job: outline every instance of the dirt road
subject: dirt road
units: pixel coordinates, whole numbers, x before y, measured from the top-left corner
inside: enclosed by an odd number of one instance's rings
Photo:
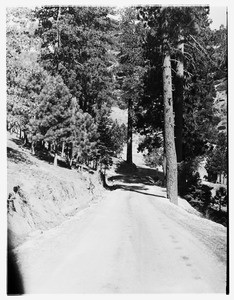
[[[225,255],[226,231],[223,226],[201,218],[169,203],[163,190],[155,187],[154,193],[158,196],[151,196],[152,191],[127,191],[119,190],[107,192],[105,199],[90,207],[85,212],[57,227],[38,236],[18,247],[17,251],[23,275],[25,289],[26,293],[167,293],[225,293],[226,281],[226,268]]]

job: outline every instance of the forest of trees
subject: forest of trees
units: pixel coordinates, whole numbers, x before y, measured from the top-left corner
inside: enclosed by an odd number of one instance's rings
[[[184,195],[192,184],[192,178],[200,162],[206,161],[209,180],[215,182],[218,175],[227,176],[227,128],[222,125],[226,116],[225,108],[220,111],[215,104],[216,91],[222,86],[225,91],[227,83],[227,29],[221,25],[220,30],[210,30],[209,7],[160,7],[156,6],[130,7],[123,9],[108,7],[45,6],[34,9],[24,8],[7,8],[6,24],[7,102],[7,129],[11,131],[17,129],[25,147],[30,147],[34,155],[38,150],[53,154],[55,166],[58,156],[62,157],[70,167],[75,163],[95,169],[100,168],[107,169],[112,163],[112,158],[121,153],[125,141],[127,145],[127,155],[126,160],[129,165],[133,164],[132,153],[132,136],[134,132],[142,136],[139,151],[147,150],[147,161],[154,166],[161,165],[165,167],[167,194],[171,202],[177,204],[179,194]],[[110,115],[113,105],[128,110],[128,126],[121,125],[111,119]]]

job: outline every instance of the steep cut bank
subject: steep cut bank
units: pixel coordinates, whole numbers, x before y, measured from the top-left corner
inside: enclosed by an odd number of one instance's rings
[[[9,135],[7,143],[7,154],[8,158],[7,167],[7,190],[8,198],[7,202],[8,208],[8,236],[10,239],[10,246],[13,248],[23,242],[26,238],[35,234],[43,234],[44,230],[57,226],[81,210],[87,207],[93,202],[98,201],[102,196],[103,189],[98,180],[97,174],[89,174],[88,172],[78,173],[77,170],[71,170],[64,168],[54,166],[31,155],[29,151],[22,148],[16,144],[19,142],[14,135]],[[92,197],[95,193],[95,199]]]

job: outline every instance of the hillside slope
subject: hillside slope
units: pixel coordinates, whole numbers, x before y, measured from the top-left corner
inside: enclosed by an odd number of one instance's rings
[[[29,151],[22,148],[15,143],[20,142],[13,136],[8,135],[7,151],[8,159],[7,167],[8,217],[8,231],[10,236],[11,244],[13,247],[24,241],[27,236],[37,233],[43,233],[44,230],[54,227],[75,214],[79,211],[89,206],[93,199],[93,193],[95,193],[95,202],[102,196],[102,187],[98,182],[98,178],[96,174],[90,174],[86,172],[82,174],[76,171],[54,166],[31,155]]]

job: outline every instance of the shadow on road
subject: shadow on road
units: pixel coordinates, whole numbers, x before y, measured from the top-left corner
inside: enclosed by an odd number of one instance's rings
[[[137,189],[133,189],[130,187],[131,188],[126,187],[122,187],[122,189],[127,190],[141,194],[150,196],[164,198],[166,199],[166,197],[161,195],[155,194],[150,193],[141,191]]]
[[[152,177],[147,174],[155,175],[157,175],[157,171],[149,168],[139,168],[139,173],[137,170],[137,174],[127,174],[129,175],[124,174],[116,175],[108,177],[107,175],[101,172],[100,173],[100,177],[104,188],[111,191],[119,189],[139,193],[141,194],[155,197],[166,198],[165,196],[153,194],[149,192],[146,191],[148,191],[148,187],[146,186],[157,186],[155,179],[159,178],[154,176],[155,180]]]
[[[119,172],[120,168],[118,168],[116,172],[117,174],[113,176],[108,177],[108,181],[112,183],[117,182],[115,181],[127,184],[131,184],[132,183],[136,184],[157,185],[161,186],[164,178],[163,172],[158,171],[158,170],[146,167],[135,167],[135,171],[127,172],[127,170],[122,171],[124,172]]]
[[[122,182],[128,184],[134,183],[137,184],[143,184],[154,185],[155,183],[152,177],[151,179],[150,176],[146,176],[132,175],[116,175],[114,176],[108,177],[108,181],[109,181],[114,183],[115,181]]]

